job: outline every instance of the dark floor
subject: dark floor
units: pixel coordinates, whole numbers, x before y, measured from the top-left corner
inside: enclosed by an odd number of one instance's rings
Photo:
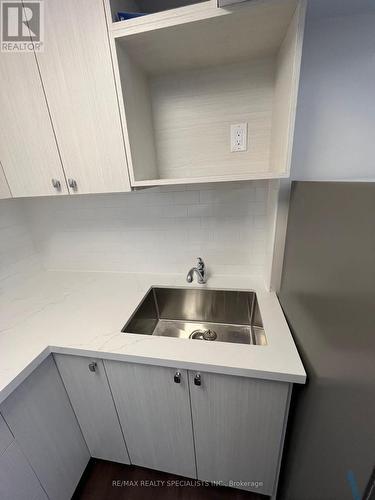
[[[91,459],[74,495],[72,500],[146,500],[150,499],[155,500],[252,500],[267,500],[268,497],[261,495],[224,487],[216,487],[200,485],[195,480],[134,466],[129,466],[95,459]],[[188,485],[180,484],[188,480]],[[173,484],[179,480],[180,485]],[[148,481],[153,483],[144,484]]]

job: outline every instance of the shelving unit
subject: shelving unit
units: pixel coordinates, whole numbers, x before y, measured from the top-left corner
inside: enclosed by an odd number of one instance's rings
[[[129,28],[129,26],[143,24],[153,22],[158,19],[164,19],[171,16],[174,17],[176,12],[185,13],[189,12],[189,7],[199,4],[213,5],[216,0],[129,0],[106,0],[107,2],[109,17],[111,24],[110,29],[115,29]],[[118,12],[137,13],[144,14],[144,16],[124,21],[118,21]]]
[[[305,14],[305,0],[254,0],[232,5],[220,10],[215,0],[187,6],[119,23],[109,23],[110,35],[127,151],[131,182],[133,187],[168,184],[280,178],[289,176]],[[237,123],[248,123],[248,151],[232,153],[230,146],[230,126]],[[107,10],[113,7],[113,3],[107,3]]]

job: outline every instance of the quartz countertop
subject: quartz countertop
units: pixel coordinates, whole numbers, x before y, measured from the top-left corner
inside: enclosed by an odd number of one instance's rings
[[[263,346],[210,342],[201,342],[185,339],[121,333],[121,330],[151,286],[164,286],[203,287],[196,284],[186,285],[185,275],[170,275],[70,272],[44,271],[27,277],[17,276],[0,282],[0,403],[52,352],[71,354],[180,368],[296,383],[305,383],[306,374],[276,295],[267,291],[260,280],[244,276],[211,276],[204,287],[211,288],[245,290],[254,290],[257,295],[268,345]]]

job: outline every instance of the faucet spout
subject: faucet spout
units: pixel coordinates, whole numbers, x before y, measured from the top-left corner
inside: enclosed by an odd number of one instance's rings
[[[190,269],[187,275],[186,279],[188,283],[192,283],[194,279],[194,274],[198,275],[197,276],[197,282],[200,284],[205,284],[207,281],[207,273],[206,273],[204,261],[199,256],[197,266]]]

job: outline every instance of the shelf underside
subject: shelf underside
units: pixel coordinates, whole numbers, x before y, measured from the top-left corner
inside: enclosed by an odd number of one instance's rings
[[[289,177],[289,174],[284,173],[264,172],[255,172],[251,174],[231,175],[223,176],[201,177],[196,178],[192,177],[182,178],[163,178],[133,181],[131,185],[135,188],[139,188],[151,186],[175,185],[198,184],[208,183],[235,182],[259,180],[264,180],[281,179]]]

